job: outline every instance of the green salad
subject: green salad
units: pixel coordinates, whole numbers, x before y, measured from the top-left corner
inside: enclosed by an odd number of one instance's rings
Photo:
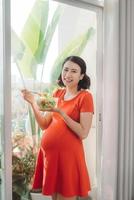
[[[37,98],[37,103],[41,110],[44,110],[48,108],[55,107],[56,103],[54,99],[50,94],[44,93],[43,94],[42,93],[38,99]]]

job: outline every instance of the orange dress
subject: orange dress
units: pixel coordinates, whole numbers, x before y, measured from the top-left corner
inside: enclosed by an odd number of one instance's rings
[[[88,196],[88,192],[90,191],[90,182],[87,170],[84,153],[82,141],[66,124],[63,118],[58,113],[54,112],[53,115],[52,120],[49,126],[43,133],[40,150],[39,151],[36,167],[34,177],[33,185],[33,189],[37,189],[42,188],[42,193],[45,195],[52,195],[55,193],[59,193],[66,197],[79,196],[84,197]],[[87,91],[83,90],[79,92],[77,96],[69,100],[64,100],[64,95],[66,91],[65,89],[60,89],[55,92],[54,97],[58,97],[58,107],[68,114],[71,118],[77,122],[81,121],[80,120],[80,112],[94,112],[92,95]]]

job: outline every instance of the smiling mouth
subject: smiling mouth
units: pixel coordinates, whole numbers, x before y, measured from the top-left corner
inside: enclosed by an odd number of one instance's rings
[[[73,81],[74,80],[70,80],[64,79],[65,81],[69,83]]]

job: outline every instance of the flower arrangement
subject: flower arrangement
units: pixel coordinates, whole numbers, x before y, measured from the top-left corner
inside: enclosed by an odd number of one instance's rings
[[[22,132],[20,132],[13,135],[12,140],[13,145],[12,146],[13,150],[12,157],[12,174],[13,178],[12,185],[13,195],[13,199],[18,200],[23,199],[21,198],[29,200],[30,198],[30,194],[31,182],[34,172],[35,165],[36,161],[37,149],[38,149],[37,145],[34,144],[35,139],[31,136],[29,136],[26,134]]]

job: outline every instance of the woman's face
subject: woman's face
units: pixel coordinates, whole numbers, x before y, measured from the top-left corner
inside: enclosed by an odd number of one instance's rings
[[[82,74],[81,73],[81,69],[79,65],[71,61],[67,61],[64,65],[62,71],[62,80],[65,86],[70,88],[77,87],[80,80],[82,80],[82,79],[84,75]]]

